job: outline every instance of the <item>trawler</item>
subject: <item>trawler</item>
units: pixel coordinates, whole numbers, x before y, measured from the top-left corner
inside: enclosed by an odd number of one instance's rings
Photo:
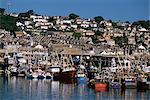
[[[71,65],[70,60],[68,57],[63,57],[62,60],[62,65],[59,75],[60,80],[66,80],[75,79],[75,75],[76,71],[75,67],[73,66],[73,62]]]
[[[87,75],[87,71],[85,67],[83,66],[85,65],[78,65],[78,68],[76,74],[76,79],[78,84],[82,83],[86,83],[88,80]]]

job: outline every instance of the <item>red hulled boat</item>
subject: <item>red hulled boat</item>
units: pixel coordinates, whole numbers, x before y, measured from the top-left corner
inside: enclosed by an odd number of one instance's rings
[[[89,86],[91,87],[97,91],[104,91],[108,90],[109,86],[109,84],[105,82],[101,82],[100,80],[96,79],[92,79],[91,81],[90,79]]]
[[[61,70],[59,75],[60,79],[66,80],[70,79],[74,79],[75,77],[75,75],[76,71],[74,67],[69,67],[62,69],[62,72]]]

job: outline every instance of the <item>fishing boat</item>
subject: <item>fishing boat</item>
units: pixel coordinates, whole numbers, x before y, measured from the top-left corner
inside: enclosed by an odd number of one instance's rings
[[[82,65],[79,65],[76,73],[76,79],[78,84],[85,83],[87,83],[88,80],[87,76],[87,72],[86,68]]]
[[[55,62],[55,63],[52,64],[52,65],[48,67],[47,71],[51,73],[53,77],[54,80],[59,80],[60,66],[59,64]]]
[[[150,90],[150,75],[148,75],[147,80],[148,90]]]
[[[27,74],[27,79],[42,79],[46,78],[45,72],[41,70],[36,70],[32,72]]]
[[[72,62],[70,62],[71,58],[72,57],[63,57],[62,60],[62,65],[59,75],[60,80],[66,80],[75,79],[76,70],[74,66],[72,65],[74,65],[72,60]]]
[[[109,82],[109,87],[115,89],[121,89],[121,84],[117,78],[115,79],[113,79],[113,80]]]
[[[17,76],[18,74],[17,67],[13,66],[12,65],[9,69],[11,77],[12,76]]]
[[[46,75],[46,79],[53,79],[53,77],[51,73],[49,72],[48,72],[44,75]]]
[[[30,68],[26,66],[22,66],[18,68],[18,77],[25,77],[26,74],[29,69]]]
[[[138,86],[137,85],[135,78],[125,78],[125,88],[128,89],[134,89]]]
[[[70,79],[74,79],[75,77],[76,70],[75,69],[73,66],[69,66],[67,67],[66,67],[62,69],[61,70],[59,74],[59,78],[65,80],[66,78],[66,80]]]
[[[86,75],[83,71],[78,71],[76,75],[77,82],[78,84],[82,83],[86,83],[88,80],[87,76]]]
[[[89,69],[87,70],[88,74],[88,78],[91,79],[93,79],[95,74],[97,73],[97,67],[94,66],[90,63]]]
[[[137,80],[137,90],[140,91],[145,91],[149,89],[149,85],[147,83],[147,78],[144,76],[140,76],[142,77],[138,77]]]
[[[37,79],[38,75],[38,73],[36,72],[30,72],[32,73],[27,73],[26,77],[28,78],[26,79]]]
[[[89,82],[89,86],[96,90],[97,91],[105,91],[109,89],[109,84],[108,80],[104,79],[104,76],[102,75],[96,74],[93,80],[92,78]]]
[[[39,69],[36,71],[38,75],[37,79],[42,79],[46,78],[45,72]]]
[[[96,90],[97,91],[107,91],[109,87],[109,85],[106,81],[99,79],[92,79],[89,81],[89,85],[88,83],[89,87],[90,87]]]

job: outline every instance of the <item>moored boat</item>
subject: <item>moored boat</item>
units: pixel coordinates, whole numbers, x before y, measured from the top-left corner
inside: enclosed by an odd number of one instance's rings
[[[27,79],[36,79],[38,77],[38,73],[36,72],[33,72],[29,73],[26,75]]]
[[[45,72],[39,69],[38,72],[37,70],[38,75],[37,79],[42,79],[46,78]]]
[[[89,87],[90,87],[96,90],[97,91],[105,91],[109,89],[109,83],[100,79],[92,79],[89,81],[89,85],[88,83]]]
[[[126,78],[125,81],[125,88],[128,89],[133,89],[137,88],[137,84],[135,79],[133,78]]]
[[[86,77],[86,73],[85,75],[82,71],[79,71],[79,73],[78,71],[76,76],[77,82],[78,84],[82,83],[86,83],[88,80],[87,75]]]
[[[148,86],[146,77],[138,77],[137,82],[137,91],[145,91],[149,89],[149,84]]]
[[[75,75],[76,71],[74,67],[68,66],[70,67],[63,68],[61,72],[60,70],[59,77],[59,78],[64,80],[73,79],[75,78]]]
[[[82,65],[80,65],[79,64],[78,69],[76,73],[76,79],[78,84],[85,83],[87,83],[88,79],[87,76],[87,72],[86,68]]]
[[[17,76],[18,74],[17,67],[13,66],[12,65],[9,69],[11,77],[12,76]]]
[[[59,80],[60,67],[57,63],[52,64],[54,65],[49,66],[47,70],[48,70],[48,72],[52,73],[53,79],[55,80]]]
[[[46,79],[53,79],[53,77],[51,73],[49,72],[47,72],[46,75]]]
[[[121,89],[121,84],[118,82],[111,82],[110,84],[110,88],[117,89]]]
[[[42,79],[46,78],[45,72],[41,70],[37,70],[35,71],[34,71],[30,73],[29,73],[25,76],[27,76],[27,79]]]

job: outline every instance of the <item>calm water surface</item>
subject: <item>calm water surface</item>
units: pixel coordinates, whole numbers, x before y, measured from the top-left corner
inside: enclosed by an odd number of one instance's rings
[[[86,84],[79,84],[81,85],[73,84],[67,84],[61,83],[57,81],[45,80],[28,80],[23,78],[19,78],[13,77],[6,79],[2,77],[0,77],[0,100],[150,100],[150,91],[142,92],[138,92],[134,89],[128,89],[123,92],[122,92],[119,90],[114,90],[114,89],[107,91],[95,91],[92,89],[88,88]]]

